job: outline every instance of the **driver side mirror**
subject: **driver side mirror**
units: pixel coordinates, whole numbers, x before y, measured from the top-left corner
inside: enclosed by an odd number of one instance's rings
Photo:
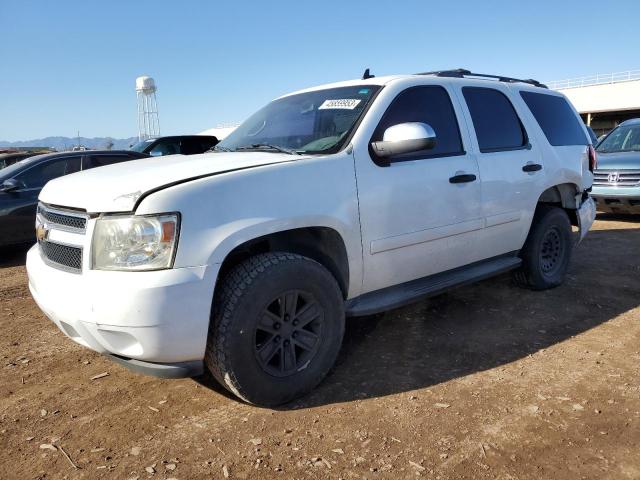
[[[387,158],[396,155],[420,151],[433,148],[436,143],[436,136],[435,132],[431,126],[425,123],[417,122],[408,122],[395,125],[390,127],[385,130],[382,141],[372,142],[371,146],[373,150],[378,157]]]
[[[12,191],[16,190],[20,187],[19,186],[18,182],[14,179],[6,179],[0,186],[0,192],[3,192],[8,193]]]

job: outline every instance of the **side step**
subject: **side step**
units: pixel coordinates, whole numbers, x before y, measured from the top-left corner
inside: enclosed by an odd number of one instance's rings
[[[346,302],[345,306],[346,316],[365,316],[400,307],[444,292],[449,289],[478,281],[506,272],[519,267],[522,261],[516,256],[517,252],[508,254],[475,263],[455,269],[361,295]]]

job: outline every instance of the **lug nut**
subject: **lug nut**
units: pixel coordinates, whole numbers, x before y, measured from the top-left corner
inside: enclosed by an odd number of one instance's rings
[[[279,342],[281,339],[282,338],[278,335],[277,334],[274,338],[274,342]]]
[[[285,322],[289,321],[289,314],[285,314],[284,316],[284,320]]]
[[[289,340],[285,340],[284,343],[285,346],[289,346],[289,342],[290,344]]]
[[[297,326],[299,322],[297,319],[296,319],[292,322],[293,326]]]
[[[281,325],[279,322],[275,322],[273,326],[275,327],[273,328],[277,330],[280,329]]]

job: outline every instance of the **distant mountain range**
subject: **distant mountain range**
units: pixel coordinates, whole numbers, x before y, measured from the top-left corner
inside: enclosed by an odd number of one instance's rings
[[[69,137],[55,136],[32,140],[11,142],[0,140],[0,147],[46,147],[61,151],[67,150],[79,143],[87,148],[96,149],[106,149],[111,142],[112,144],[111,149],[128,149],[131,144],[138,141],[138,137],[132,137],[124,139],[116,139],[109,137],[97,137],[93,138],[79,137]]]

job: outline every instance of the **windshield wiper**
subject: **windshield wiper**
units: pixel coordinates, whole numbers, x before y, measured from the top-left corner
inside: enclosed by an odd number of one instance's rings
[[[301,155],[301,153],[297,151],[276,145],[264,143],[255,143],[257,144],[246,145],[238,147],[234,150],[236,151],[259,150],[268,151],[270,150],[285,153],[292,155]]]

